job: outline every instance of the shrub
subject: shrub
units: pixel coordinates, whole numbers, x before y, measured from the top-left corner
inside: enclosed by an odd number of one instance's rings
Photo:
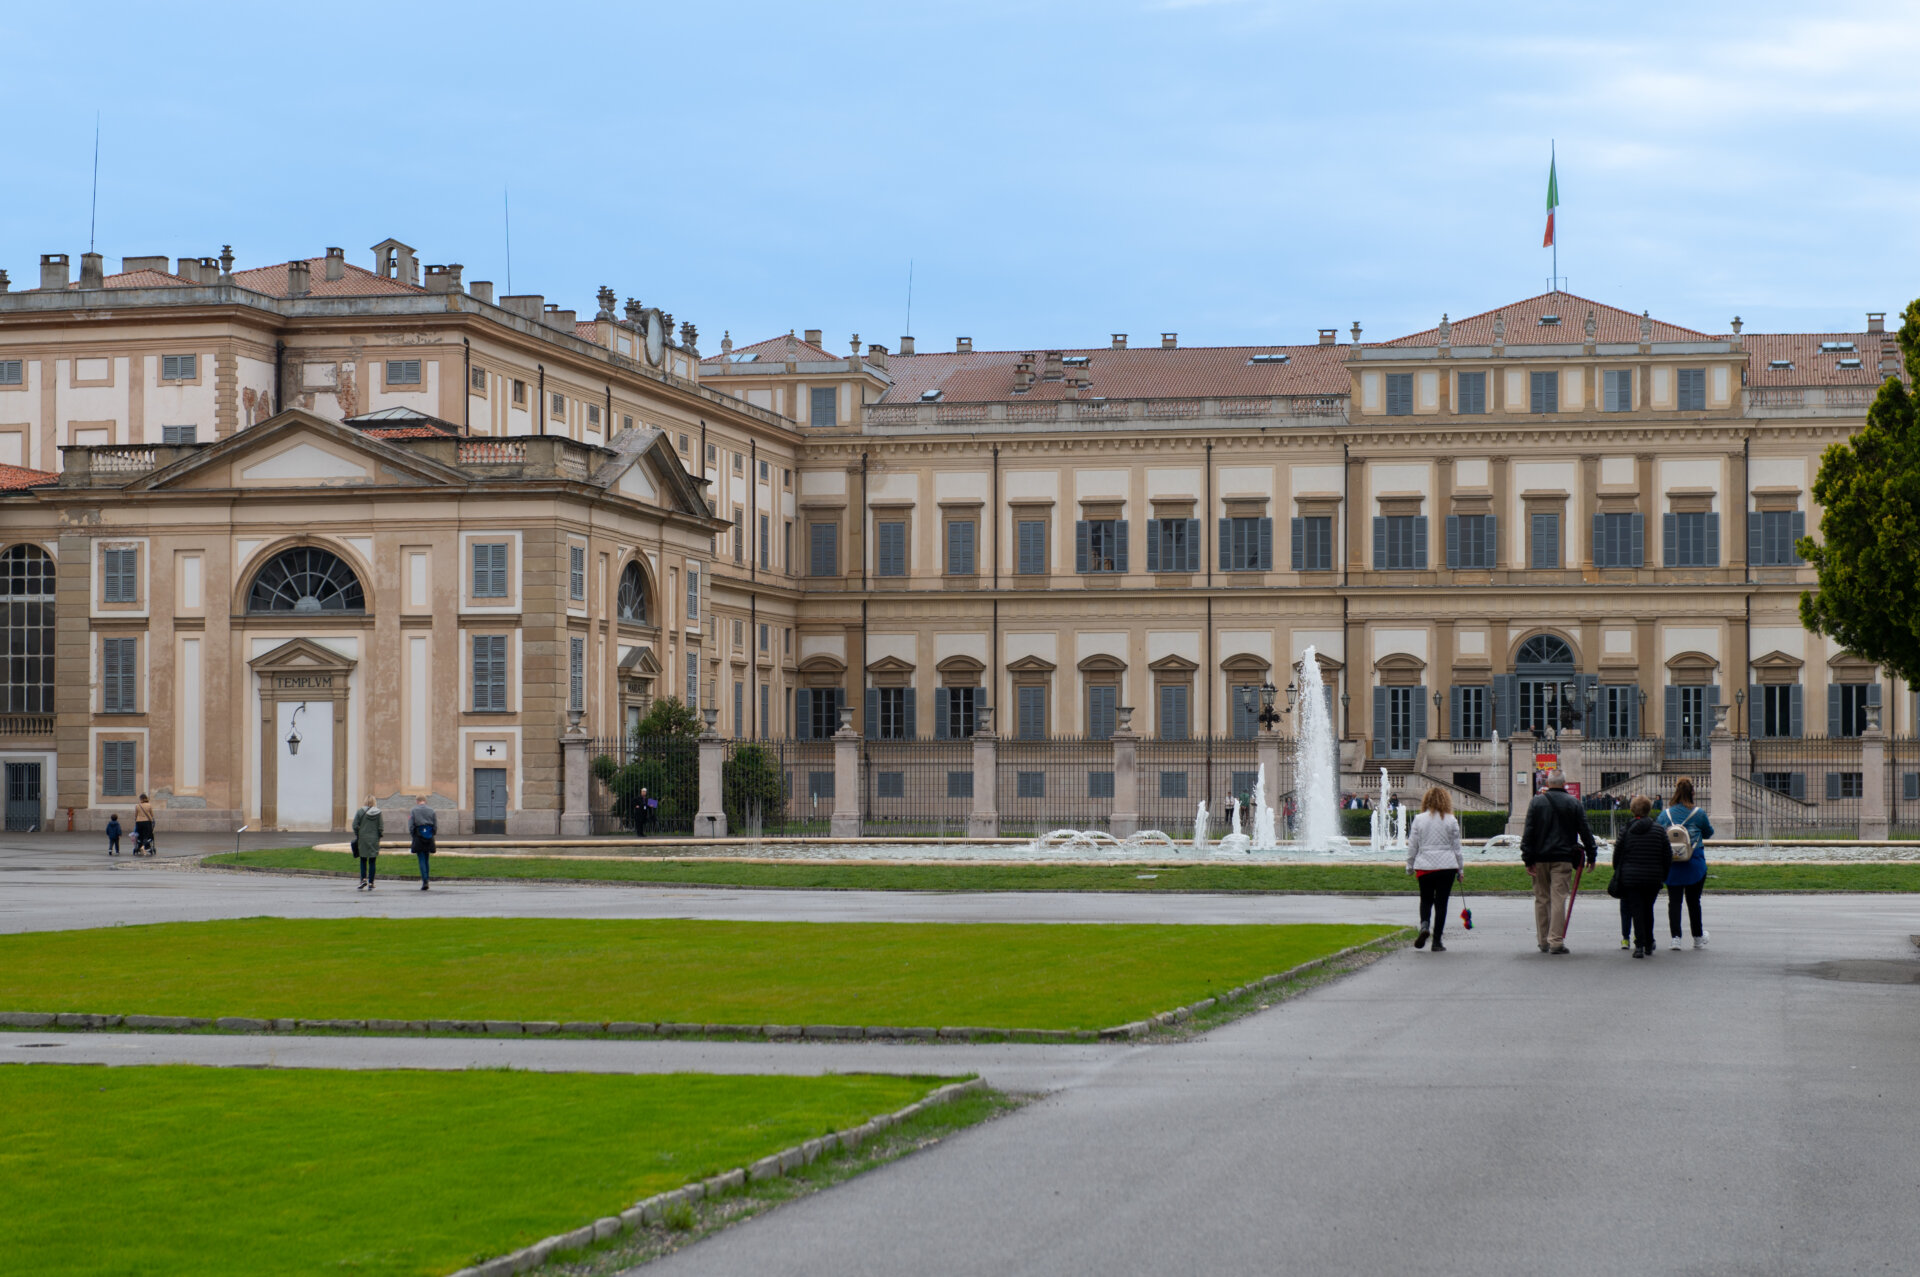
[[[1482,811],[1476,810],[1459,813],[1463,837],[1475,839],[1491,838],[1505,832],[1508,817],[1504,811]]]
[[[751,806],[758,802],[763,827],[776,827],[784,823],[783,778],[778,756],[769,747],[755,742],[737,745],[723,764],[722,775],[723,806],[730,831],[737,834],[745,831]]]

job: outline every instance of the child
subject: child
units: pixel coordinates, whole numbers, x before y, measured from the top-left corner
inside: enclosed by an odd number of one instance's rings
[[[106,832],[109,842],[109,856],[119,855],[119,842],[122,835],[122,828],[117,818],[117,814],[110,814],[109,820],[106,826]]]

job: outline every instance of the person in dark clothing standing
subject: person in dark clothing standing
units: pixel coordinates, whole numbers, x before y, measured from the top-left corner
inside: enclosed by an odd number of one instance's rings
[[[1576,866],[1583,860],[1589,869],[1597,862],[1597,846],[1580,803],[1567,794],[1564,774],[1556,768],[1547,775],[1547,789],[1535,796],[1528,807],[1521,843],[1522,857],[1532,879],[1538,949],[1543,953],[1568,954],[1564,941],[1567,909]]]
[[[634,804],[634,823],[637,837],[644,838],[648,836],[658,804],[656,800],[650,797],[648,789],[642,786]]]
[[[108,855],[113,856],[120,855],[119,846],[123,831],[116,814],[111,814],[105,830],[109,843]]]
[[[437,832],[437,821],[436,816],[425,795],[421,795],[409,813],[409,830],[412,850],[416,856],[422,891],[428,890],[430,886],[429,861],[434,851]]]
[[[1654,922],[1654,902],[1672,867],[1672,850],[1664,832],[1650,817],[1652,802],[1646,796],[1636,795],[1629,806],[1633,819],[1614,845],[1612,867],[1622,884],[1621,902],[1633,925],[1633,956],[1638,959],[1652,956],[1655,947]]]

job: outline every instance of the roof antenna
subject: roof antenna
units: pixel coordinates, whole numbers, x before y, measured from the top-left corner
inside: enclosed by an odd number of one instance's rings
[[[90,208],[89,253],[95,252],[95,233],[97,222],[98,169],[100,134],[100,111],[96,110],[96,132],[93,165],[92,198]]]
[[[913,284],[913,259],[909,261],[909,275],[907,283],[907,294],[906,325],[902,332],[908,335],[912,333],[911,316],[912,290]]]
[[[513,295],[511,268],[510,204],[507,185],[503,184],[503,218],[506,258],[506,295]]]

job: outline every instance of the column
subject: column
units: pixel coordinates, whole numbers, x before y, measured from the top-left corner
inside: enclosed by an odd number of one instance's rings
[[[1709,737],[1709,800],[1712,804],[1711,813],[1717,819],[1716,835],[1725,838],[1738,838],[1737,815],[1734,793],[1734,737],[1728,725],[1729,704],[1723,702],[1713,705],[1713,722]]]
[[[1269,802],[1275,806],[1277,822],[1282,828],[1282,837],[1284,837],[1284,818],[1279,814],[1284,805],[1277,797],[1285,787],[1281,780],[1281,743],[1279,733],[1271,728],[1262,728],[1257,745],[1257,762],[1264,771],[1266,792]]]
[[[980,706],[976,708],[976,729],[973,738],[973,803],[968,822],[968,837],[972,839],[991,839],[999,836],[997,801],[997,740],[992,727],[992,706]]]
[[[858,839],[862,833],[861,796],[859,778],[859,756],[860,738],[851,725],[852,707],[843,705],[841,709],[841,726],[833,737],[835,786],[834,803],[830,818],[830,836],[839,839]]]
[[[563,759],[563,804],[559,831],[562,838],[587,837],[591,831],[589,804],[589,770],[588,751],[590,739],[582,727],[580,711],[569,711],[570,727],[561,740]],[[703,764],[701,792],[704,801],[706,791]]]
[[[726,837],[729,831],[723,805],[722,776],[726,744],[715,729],[714,722],[717,717],[717,710],[709,708],[703,711],[707,717],[707,727],[698,741],[699,759],[699,807],[695,817],[694,832],[695,837]]]
[[[1880,705],[1871,705],[1869,709],[1868,727],[1861,737],[1860,760],[1863,777],[1861,808],[1858,836],[1863,840],[1886,840],[1889,836],[1889,813],[1886,758],[1887,734],[1882,724]]]
[[[1113,803],[1109,831],[1114,837],[1123,839],[1137,832],[1140,826],[1137,760],[1137,738],[1131,729],[1132,707],[1116,707],[1116,729],[1112,737]]]

